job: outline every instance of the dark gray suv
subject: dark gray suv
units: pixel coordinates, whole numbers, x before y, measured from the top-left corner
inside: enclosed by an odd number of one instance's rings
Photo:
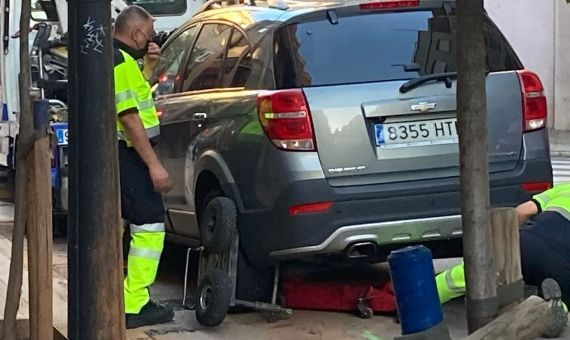
[[[176,186],[165,198],[170,239],[195,246],[207,242],[227,243],[217,230],[225,224],[237,224],[241,254],[238,269],[237,296],[266,301],[271,285],[271,266],[283,259],[317,260],[322,259],[362,258],[374,261],[383,260],[389,250],[405,244],[422,243],[445,256],[458,251],[461,237],[456,99],[455,18],[453,1],[393,1],[320,3],[287,2],[276,4],[262,2],[205,10],[174,32],[163,47],[163,57],[155,73],[155,92],[161,119],[161,139],[157,149]],[[539,76],[525,69],[508,42],[489,18],[486,22],[489,167],[492,206],[515,206],[553,183],[546,123],[546,102]],[[241,283],[257,282],[255,291]]]

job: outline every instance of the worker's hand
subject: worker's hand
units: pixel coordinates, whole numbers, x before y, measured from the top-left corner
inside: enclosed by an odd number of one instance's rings
[[[528,201],[516,207],[517,217],[518,217],[519,225],[521,225],[525,223],[528,219],[537,214],[538,214],[538,208],[535,202],[533,201]]]
[[[148,48],[148,52],[145,58],[143,74],[145,78],[150,81],[155,68],[160,60],[161,54],[160,47],[155,43],[151,41]]]
[[[160,164],[154,165],[156,166],[149,167],[149,172],[155,191],[161,193],[166,193],[171,189],[172,185],[169,175],[165,168]]]
[[[155,43],[154,42],[150,42],[148,48],[147,56],[148,56],[149,61],[159,62],[157,61],[160,59],[161,53],[160,47]]]

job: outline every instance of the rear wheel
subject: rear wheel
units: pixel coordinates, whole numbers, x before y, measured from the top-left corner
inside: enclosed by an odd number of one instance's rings
[[[200,226],[202,243],[207,250],[213,253],[216,253],[213,249],[222,251],[217,253],[222,253],[230,249],[231,243],[238,234],[237,221],[237,210],[233,201],[227,197],[223,197],[221,190],[211,190],[205,197],[203,201],[201,212],[199,216],[201,222]],[[256,301],[270,303],[273,290],[274,267],[257,267],[250,261],[240,245],[238,257],[236,287],[236,299],[254,302]],[[211,202],[217,202],[211,206],[219,205],[217,209],[218,215],[224,218],[231,216],[232,218],[227,218],[226,223],[214,225],[214,229],[219,226],[217,230],[221,235],[213,237],[215,232],[204,230],[203,226],[207,226],[210,220],[206,213]],[[246,309],[233,307],[231,311],[241,311]],[[232,224],[228,222],[232,220],[233,218],[233,228],[229,228]],[[233,210],[233,215],[228,211]],[[220,232],[226,229],[226,232]],[[210,240],[216,240],[214,243]]]
[[[238,259],[236,290],[236,298],[242,300],[253,302],[255,301],[269,303],[271,300],[273,290],[274,276],[274,267],[266,267],[262,268],[254,266],[249,260],[242,249],[240,248]]]

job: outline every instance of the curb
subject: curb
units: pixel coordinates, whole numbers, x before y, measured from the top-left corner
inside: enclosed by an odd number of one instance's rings
[[[551,151],[551,158],[570,158],[570,151]]]

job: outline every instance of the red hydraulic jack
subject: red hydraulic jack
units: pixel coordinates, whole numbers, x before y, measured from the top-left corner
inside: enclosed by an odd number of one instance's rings
[[[355,312],[362,318],[371,318],[375,312],[387,314],[391,314],[396,312],[396,303],[392,286],[391,281],[386,281],[374,283],[361,281],[362,282],[346,282],[310,281],[303,278],[287,278],[283,280],[282,286],[283,302],[284,306],[295,309],[302,309]]]

